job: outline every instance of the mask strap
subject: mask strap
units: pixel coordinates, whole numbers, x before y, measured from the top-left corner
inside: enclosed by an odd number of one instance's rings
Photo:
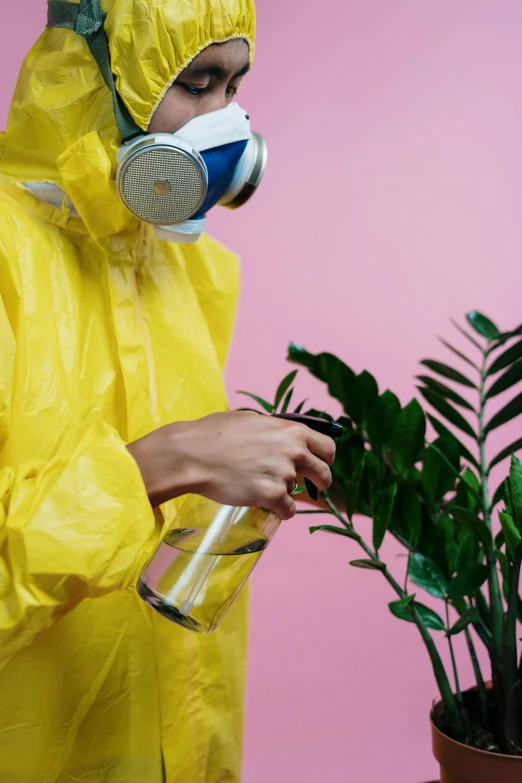
[[[73,31],[85,39],[103,77],[112,94],[115,119],[124,144],[137,136],[143,135],[143,131],[134,121],[123,101],[117,92],[111,67],[110,53],[108,40],[104,25],[106,15],[101,8],[101,0],[80,0],[80,3],[74,3],[67,0],[48,0],[48,13],[47,28],[65,28]]]

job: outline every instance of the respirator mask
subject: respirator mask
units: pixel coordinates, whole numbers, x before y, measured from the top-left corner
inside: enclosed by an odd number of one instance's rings
[[[110,63],[109,47],[100,0],[83,0],[78,4],[62,0],[48,0],[48,26],[70,29],[84,37],[106,83],[112,94],[115,117],[122,139],[122,145],[117,154],[116,184],[118,193],[126,207],[140,220],[154,225],[159,239],[184,243],[196,241],[205,229],[207,212],[217,204],[235,209],[248,201],[260,184],[266,166],[267,148],[263,137],[251,131],[249,115],[234,102],[220,110],[196,117],[174,133],[145,134],[135,123],[116,89]]]

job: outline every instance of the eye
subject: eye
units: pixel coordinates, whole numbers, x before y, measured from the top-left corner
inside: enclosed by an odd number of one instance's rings
[[[205,92],[206,88],[200,88],[189,85],[182,82],[178,82],[178,85],[184,89],[189,95],[196,97]]]

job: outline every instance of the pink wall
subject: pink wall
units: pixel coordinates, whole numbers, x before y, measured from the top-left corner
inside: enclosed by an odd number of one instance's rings
[[[241,252],[243,260],[243,295],[236,338],[228,373],[230,391],[245,387],[269,395],[285,370],[285,346],[291,338],[313,349],[337,352],[356,368],[368,368],[405,400],[413,394],[417,359],[440,352],[435,336],[451,334],[447,319],[477,306],[508,327],[521,320],[522,264],[522,5],[519,0],[428,2],[413,0],[336,0],[323,4],[305,4],[300,0],[260,3],[258,59],[240,98],[270,142],[270,167],[260,196],[239,214],[221,213],[213,218],[214,233]],[[398,623],[387,612],[389,593],[378,574],[350,570],[347,563],[356,553],[349,542],[309,536],[304,520],[287,523],[254,578],[244,783],[377,783],[419,783],[436,775],[431,757],[427,714],[435,689],[429,665],[414,628]],[[44,0],[27,0],[4,8],[0,53],[2,123],[20,58],[44,23]],[[301,389],[323,403],[318,387],[303,376]]]

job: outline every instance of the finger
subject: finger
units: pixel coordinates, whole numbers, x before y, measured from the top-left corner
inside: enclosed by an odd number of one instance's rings
[[[307,444],[310,451],[315,455],[331,466],[334,463],[336,454],[336,444],[334,440],[328,436],[325,435],[306,428],[307,432]]]
[[[321,492],[331,487],[332,482],[332,476],[331,471],[327,463],[310,452],[308,452],[296,467],[298,473],[311,480]]]
[[[285,492],[286,493],[280,495],[278,499],[273,501],[270,505],[271,509],[275,513],[283,520],[287,520],[291,518],[295,515],[297,510],[295,502],[289,494]]]

